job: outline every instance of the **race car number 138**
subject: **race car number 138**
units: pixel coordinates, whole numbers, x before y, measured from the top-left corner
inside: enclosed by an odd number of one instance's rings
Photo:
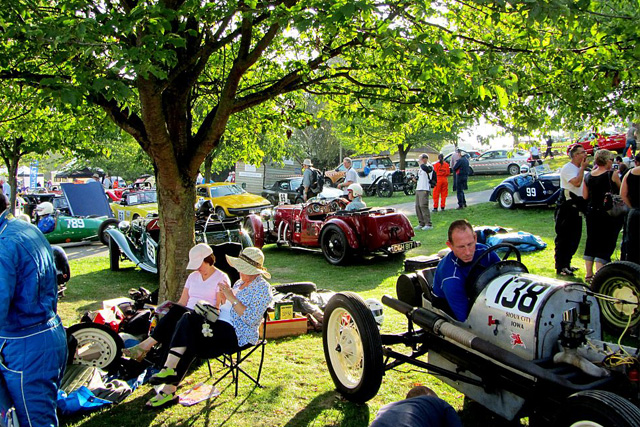
[[[525,277],[506,276],[506,277],[499,278],[505,281],[501,284],[493,282],[486,295],[487,301],[487,305],[492,307],[506,309],[510,311],[517,311],[527,315],[534,312],[539,302],[543,300],[545,294],[552,288],[549,284],[537,282]]]

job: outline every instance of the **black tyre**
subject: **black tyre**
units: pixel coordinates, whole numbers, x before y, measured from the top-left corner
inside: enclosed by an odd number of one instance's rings
[[[515,204],[514,201],[513,193],[512,191],[507,189],[502,189],[498,195],[498,203],[502,208],[507,209],[513,209]]]
[[[300,196],[298,196],[295,200],[294,204],[300,204],[304,203],[304,199]]]
[[[605,330],[618,337],[629,324],[629,329],[633,329],[640,321],[640,312],[637,305],[640,300],[640,265],[625,261],[620,261],[607,264],[596,273],[592,282],[592,291],[629,302],[629,304],[598,299],[602,315],[602,323]]]
[[[324,186],[327,187],[334,187],[333,181],[328,177],[325,177],[324,180]]]
[[[220,221],[223,221],[228,218],[223,208],[222,207],[218,207],[215,211],[216,215]]]
[[[338,226],[330,224],[323,231],[321,237],[321,248],[324,255],[328,262],[334,265],[339,265],[344,264],[349,260],[351,253],[351,248],[343,231]]]
[[[377,186],[373,184],[366,186],[364,188],[365,195],[369,197],[372,197],[376,195]]]
[[[379,197],[392,197],[393,193],[393,186],[391,182],[387,179],[386,178],[380,180],[377,185],[377,193]]]
[[[404,190],[405,195],[414,195],[415,193],[415,182],[411,181],[407,182],[404,185],[403,192]]]
[[[364,195],[368,197],[372,197],[376,195],[376,190],[377,186],[374,184],[369,185],[363,186],[364,191]]]
[[[316,284],[312,282],[299,282],[295,283],[287,283],[275,286],[272,287],[277,291],[281,293],[292,293],[302,295],[309,295],[313,292],[316,292],[317,288]]]
[[[121,251],[119,245],[112,239],[110,239],[108,244],[109,248],[109,253],[110,271],[116,271],[120,270],[119,265],[121,255]]]
[[[363,403],[376,396],[381,384],[384,371],[383,355],[381,338],[373,315],[359,295],[349,292],[337,294],[330,299],[324,311],[323,344],[325,358],[331,376],[336,388],[344,397],[353,402]]]
[[[77,341],[77,347],[76,352],[73,356],[73,363],[97,367],[108,370],[116,367],[120,360],[124,343],[118,334],[108,327],[104,325],[93,323],[81,323],[70,326],[67,330],[67,335],[72,335]]]
[[[513,176],[516,175],[518,175],[520,172],[520,166],[516,164],[512,164],[508,166],[508,173]]]
[[[116,228],[119,222],[116,218],[109,218],[102,222],[98,229],[98,235],[100,240],[105,246],[109,246],[109,242],[110,240],[109,236],[106,232],[107,229],[112,228]]]
[[[561,427],[566,426],[576,426],[585,427],[589,426],[598,427],[636,427],[640,425],[640,409],[625,399],[611,392],[598,390],[592,390],[579,392],[569,396],[557,417],[556,422],[552,425]]]

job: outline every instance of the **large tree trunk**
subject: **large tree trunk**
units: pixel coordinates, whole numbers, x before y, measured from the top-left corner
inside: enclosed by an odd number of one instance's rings
[[[186,268],[188,261],[188,253],[194,242],[194,236],[195,214],[194,210],[195,194],[195,178],[185,178],[169,172],[178,168],[171,168],[159,168],[157,175],[157,192],[161,215],[159,219],[161,231],[159,245],[159,258],[160,300],[168,300],[177,301],[181,294],[188,272]],[[170,258],[173,262],[164,262]]]
[[[411,147],[411,144],[408,144],[405,148],[404,144],[398,144],[399,164],[400,169],[402,170],[406,170],[406,157]]]

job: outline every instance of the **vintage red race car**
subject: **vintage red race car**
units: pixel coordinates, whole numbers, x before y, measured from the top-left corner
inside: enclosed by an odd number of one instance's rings
[[[626,143],[626,134],[609,135],[591,132],[583,135],[573,144],[570,145],[567,150],[567,155],[573,146],[578,144],[582,145],[589,155],[593,155],[598,149],[604,149],[621,154],[625,154],[623,153]]]
[[[292,205],[285,204],[277,206],[271,211],[265,211],[260,215],[253,214],[248,216],[245,222],[245,228],[250,234],[256,247],[260,247],[268,243],[276,243],[280,246],[285,246],[321,250],[328,262],[335,265],[345,264],[354,256],[384,254],[392,256],[420,246],[420,242],[412,240],[414,231],[407,217],[391,208],[367,208],[355,211],[345,211],[346,201],[339,199],[325,200],[317,199],[305,203]]]

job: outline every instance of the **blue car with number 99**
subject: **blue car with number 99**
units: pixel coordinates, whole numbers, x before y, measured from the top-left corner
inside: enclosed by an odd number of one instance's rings
[[[503,209],[512,209],[518,205],[538,205],[547,206],[555,204],[560,194],[560,175],[558,171],[552,172],[547,164],[532,167],[524,166],[521,169],[521,174],[507,178],[502,183],[495,187],[490,197],[490,202],[497,202]]]

